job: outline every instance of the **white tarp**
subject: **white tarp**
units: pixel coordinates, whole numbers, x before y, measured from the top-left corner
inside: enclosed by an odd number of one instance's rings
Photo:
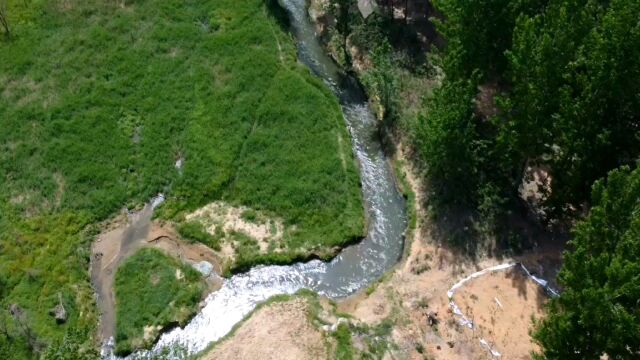
[[[559,296],[558,292],[548,286],[548,281],[537,277],[531,274],[525,266],[520,263],[506,263],[484,269],[474,273],[464,278],[455,284],[446,292],[449,299],[449,304],[453,314],[459,317],[458,321],[460,325],[473,329],[474,325],[472,321],[468,319],[453,300],[454,295],[456,290],[472,279],[479,277],[491,272],[503,270],[518,266],[523,270],[526,275],[542,287],[552,296]],[[482,346],[486,348],[494,357],[500,357],[501,355],[497,350],[493,349],[489,343],[481,337],[479,340]],[[502,308],[502,305],[496,297],[496,301]]]

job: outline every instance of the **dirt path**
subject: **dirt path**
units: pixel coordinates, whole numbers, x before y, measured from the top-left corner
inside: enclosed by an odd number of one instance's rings
[[[176,233],[170,225],[164,225],[151,220],[153,211],[152,205],[146,205],[142,210],[136,213],[119,216],[92,244],[91,279],[94,288],[97,294],[97,302],[100,313],[99,336],[103,343],[115,338],[116,320],[114,285],[115,276],[118,266],[125,260],[143,247],[150,247],[159,249],[170,255],[190,264],[206,261],[212,264],[216,274],[220,274],[219,260],[212,250],[201,244],[190,244],[180,240]],[[210,292],[220,287],[221,282],[214,276],[206,278]]]

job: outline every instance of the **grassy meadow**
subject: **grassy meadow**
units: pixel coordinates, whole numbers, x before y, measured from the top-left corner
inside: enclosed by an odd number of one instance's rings
[[[284,220],[291,230],[286,239],[286,252],[273,259],[245,254],[245,265],[271,261],[284,262],[322,252],[362,236],[364,229],[363,211],[357,171],[337,101],[322,83],[296,62],[295,45],[273,6],[266,6],[263,0],[168,1],[153,0],[123,1],[101,0],[9,0],[7,8],[12,29],[11,37],[0,36],[0,206],[0,315],[7,325],[0,329],[0,358],[27,358],[53,351],[55,359],[66,349],[91,357],[96,344],[93,334],[97,316],[88,277],[89,245],[99,231],[95,224],[107,219],[124,206],[135,208],[159,191],[167,194],[167,201],[158,212],[159,217],[181,221],[182,215],[214,200],[243,205]],[[59,326],[47,313],[57,302],[59,292],[70,314],[67,323]],[[11,303],[21,306],[29,332],[6,310]],[[184,159],[182,169],[173,166],[178,159]]]
[[[116,318],[116,353],[123,355],[151,344],[160,329],[168,324],[175,324],[183,326],[194,313],[206,287],[200,273],[191,267],[183,264],[155,249],[142,249],[124,262],[117,270],[115,281],[115,292],[117,305]]]

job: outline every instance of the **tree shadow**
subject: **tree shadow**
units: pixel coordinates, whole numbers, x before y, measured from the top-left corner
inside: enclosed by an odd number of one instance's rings
[[[408,65],[411,67],[417,67],[423,65],[426,60],[426,54],[431,50],[432,46],[441,47],[445,44],[444,38],[437,32],[435,25],[431,19],[441,17],[429,0],[415,0],[411,1],[379,1],[379,8],[376,20],[381,23],[380,27],[389,42],[396,51],[405,54],[411,60]]]
[[[282,30],[289,33],[291,24],[289,16],[286,9],[285,9],[279,4],[278,0],[264,0],[264,1],[268,14],[274,18]]]

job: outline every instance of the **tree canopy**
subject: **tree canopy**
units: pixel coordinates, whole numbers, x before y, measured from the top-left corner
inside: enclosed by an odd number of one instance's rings
[[[640,153],[640,45],[640,0],[601,1],[597,0],[504,0],[482,1],[440,0],[435,3],[445,19],[437,26],[448,42],[441,61],[445,76],[440,90],[426,100],[424,114],[417,123],[416,138],[418,144],[431,142],[444,144],[437,153],[422,145],[422,156],[427,168],[464,168],[459,153],[461,144],[474,144],[463,163],[480,163],[477,173],[465,173],[477,178],[473,186],[467,186],[463,197],[472,208],[484,203],[487,186],[496,189],[499,198],[516,200],[526,164],[544,165],[549,168],[552,181],[551,191],[544,204],[549,220],[576,216],[578,210],[588,205],[590,188],[594,181],[605,176],[611,170],[623,165],[632,165]],[[453,118],[445,121],[459,124],[470,121],[475,131],[460,138],[458,127],[425,130],[443,122],[442,115]],[[429,172],[432,181],[450,183],[449,173],[435,170]],[[498,110],[487,114],[480,110],[484,102]],[[480,91],[482,87],[490,89],[494,95],[483,99]],[[450,98],[453,93],[464,93],[468,101]],[[468,92],[468,81],[475,80],[478,87]]]
[[[610,359],[626,359],[637,358],[640,354],[640,261],[640,174],[640,168],[632,172],[626,167],[610,172],[606,181],[598,181],[594,184],[592,197],[593,205],[589,216],[575,227],[573,240],[569,243],[573,250],[565,253],[564,264],[559,276],[559,281],[563,287],[561,295],[550,302],[548,317],[541,322],[533,337],[542,347],[541,357],[552,359],[600,359],[601,354],[607,354]]]

